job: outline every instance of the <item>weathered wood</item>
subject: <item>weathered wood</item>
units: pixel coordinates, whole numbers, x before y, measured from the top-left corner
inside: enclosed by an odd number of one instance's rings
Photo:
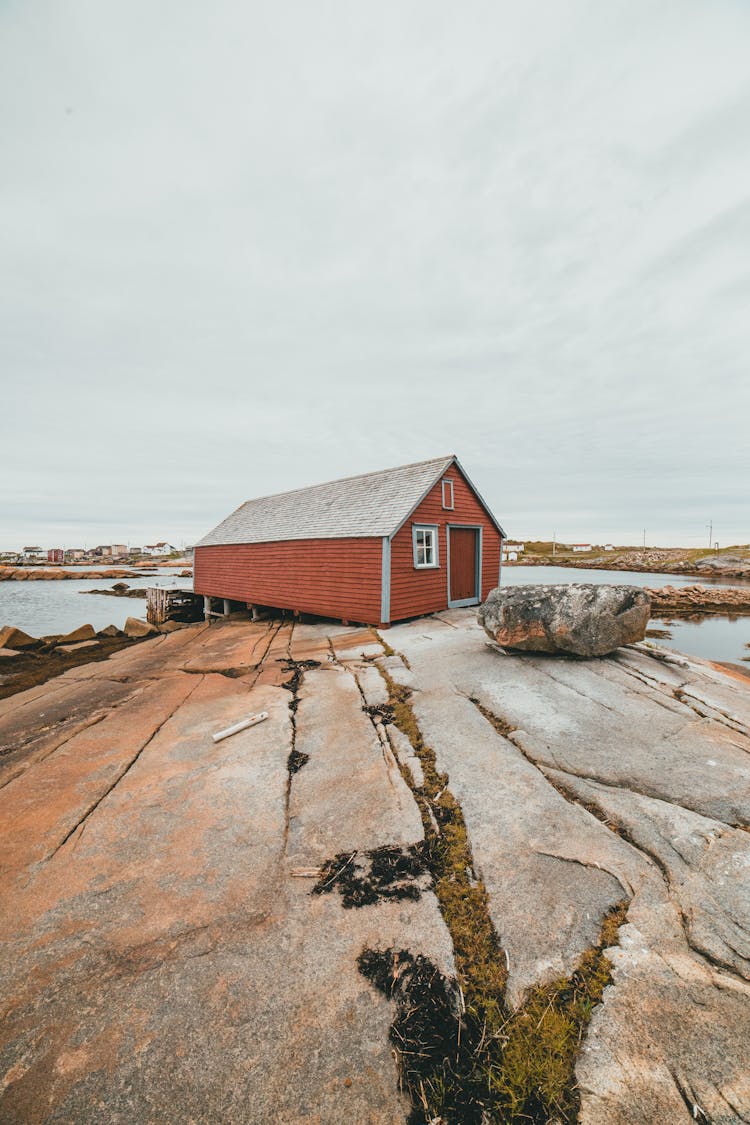
[[[193,591],[181,589],[157,587],[148,587],[147,592],[147,619],[150,624],[157,625],[163,624],[169,620],[177,620],[184,621],[197,620],[200,616],[200,606],[203,600],[201,595],[196,595]]]

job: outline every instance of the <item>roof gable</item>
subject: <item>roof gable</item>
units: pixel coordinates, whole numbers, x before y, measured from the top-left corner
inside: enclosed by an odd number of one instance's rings
[[[489,507],[459,461],[455,454],[449,461],[446,467],[442,470],[413,507],[407,512],[392,533],[391,537],[397,533],[416,509],[427,497],[439,482],[441,477],[453,466],[457,469],[492,523],[496,528],[502,539],[506,539],[506,534]]]
[[[426,461],[321,484],[246,502],[195,545],[202,546],[319,538],[357,538],[390,536],[455,460],[452,455]]]

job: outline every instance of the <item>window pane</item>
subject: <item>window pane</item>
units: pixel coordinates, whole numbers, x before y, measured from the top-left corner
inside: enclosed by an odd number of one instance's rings
[[[434,528],[414,527],[413,533],[414,541],[414,550],[415,566],[436,566],[436,551],[437,545],[436,532]]]

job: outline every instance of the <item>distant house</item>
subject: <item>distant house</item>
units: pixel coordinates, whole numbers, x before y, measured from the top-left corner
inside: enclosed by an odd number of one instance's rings
[[[332,617],[349,622],[385,624],[454,607],[477,605],[499,581],[501,545],[505,533],[454,455],[252,500],[244,504],[194,546],[194,590],[205,598],[207,614],[212,612],[212,599]]]
[[[512,543],[504,543],[502,550],[502,561],[516,561],[519,555],[524,552],[524,544]]]
[[[612,544],[605,544],[604,546],[604,550],[607,551],[614,551],[616,547]]]
[[[56,564],[62,564],[65,560],[65,550],[58,548],[48,549],[47,554],[47,561]]]
[[[73,562],[81,560],[85,557],[85,553],[83,549],[68,549],[65,553],[67,560]]]
[[[153,545],[147,545],[143,547],[143,553],[150,556],[165,556],[171,554],[176,553],[176,548],[171,544],[164,542],[160,542]]]
[[[110,552],[113,557],[122,557],[128,555],[128,549],[127,545],[119,544],[112,544],[110,550]]]
[[[592,544],[572,544],[571,548],[574,553],[588,552],[592,552]]]
[[[44,553],[41,547],[37,546],[28,546],[23,548],[22,552],[24,559],[28,561],[39,560],[44,559]]]

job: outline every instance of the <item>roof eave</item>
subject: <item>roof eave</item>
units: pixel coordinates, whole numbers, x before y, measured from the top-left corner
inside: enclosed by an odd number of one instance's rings
[[[455,456],[453,460],[481,503],[491,521],[496,528],[503,539],[507,538],[506,534],[503,529],[494,516],[490,508],[459,461]]]

